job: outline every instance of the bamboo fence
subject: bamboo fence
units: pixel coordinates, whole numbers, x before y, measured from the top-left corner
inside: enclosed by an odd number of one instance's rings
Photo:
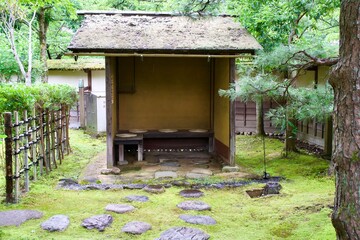
[[[6,202],[11,203],[19,201],[21,194],[30,191],[30,180],[36,181],[39,175],[47,174],[61,164],[65,154],[69,154],[71,150],[69,142],[69,108],[66,106],[62,106],[57,110],[34,109],[30,115],[26,110],[20,116],[19,112],[9,113],[4,113],[5,147],[5,167],[6,189]]]

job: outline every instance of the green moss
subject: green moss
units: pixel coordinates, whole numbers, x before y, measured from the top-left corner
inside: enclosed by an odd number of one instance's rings
[[[334,197],[334,179],[316,173],[323,167],[322,160],[300,154],[294,155],[292,159],[282,159],[277,150],[282,148],[282,143],[272,139],[266,139],[272,149],[268,151],[270,164],[269,169],[273,175],[281,173],[290,180],[281,182],[282,187],[281,194],[275,196],[252,199],[246,194],[246,190],[254,188],[263,187],[263,184],[255,184],[233,189],[203,189],[205,196],[200,199],[212,206],[211,211],[202,212],[201,215],[209,215],[217,221],[216,225],[209,226],[195,225],[185,223],[177,217],[181,214],[200,214],[193,211],[183,211],[175,206],[185,200],[178,194],[183,188],[175,187],[167,188],[164,194],[150,194],[140,190],[80,191],[53,190],[60,177],[72,177],[76,179],[85,165],[98,153],[105,149],[105,143],[101,140],[91,138],[85,135],[80,131],[72,131],[71,136],[73,155],[67,156],[62,165],[47,176],[40,178],[38,182],[31,184],[31,192],[24,196],[20,204],[16,205],[0,205],[0,210],[21,209],[33,209],[43,211],[44,218],[26,222],[19,227],[3,227],[0,231],[0,239],[101,239],[130,239],[145,240],[158,238],[160,233],[171,227],[178,226],[185,226],[198,228],[208,233],[212,239],[234,240],[239,239],[253,240],[262,239],[309,239],[314,240],[335,239],[336,235],[329,216],[331,211],[327,206],[332,204]],[[89,231],[81,227],[82,220],[93,215],[105,213],[104,207],[109,203],[127,203],[124,197],[128,195],[147,195],[151,201],[144,203],[130,203],[137,207],[135,211],[125,214],[118,214],[110,213],[114,218],[112,225],[103,232],[93,230]],[[246,165],[249,171],[262,173],[261,154],[257,152],[259,148],[257,138],[238,138],[239,153],[238,163]],[[56,214],[65,214],[69,216],[71,224],[66,231],[59,233],[51,233],[41,230],[40,226],[41,222]],[[126,223],[135,220],[144,221],[152,224],[152,229],[139,237],[119,232]],[[211,183],[221,179],[213,178],[200,180],[199,183]],[[310,174],[302,172],[312,167],[307,164],[312,164],[317,170]],[[252,142],[252,146],[248,146],[247,142]]]

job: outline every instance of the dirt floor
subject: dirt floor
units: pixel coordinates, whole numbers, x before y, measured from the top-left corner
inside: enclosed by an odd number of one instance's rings
[[[97,156],[89,163],[80,176],[80,181],[91,182],[98,182],[110,184],[116,183],[131,182],[154,179],[189,179],[204,178],[216,175],[226,178],[243,178],[252,177],[251,175],[243,171],[230,173],[223,173],[222,170],[223,164],[211,155],[204,152],[148,152],[144,153],[144,161],[137,161],[135,158],[135,154],[127,153],[125,156],[126,161],[124,165],[118,165],[115,167],[120,169],[120,174],[116,174],[112,173],[108,174],[102,174],[106,168],[106,152],[104,151]]]

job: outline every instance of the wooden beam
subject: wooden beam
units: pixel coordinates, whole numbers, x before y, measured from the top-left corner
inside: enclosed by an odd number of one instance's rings
[[[112,63],[113,62],[111,57],[106,57],[105,60],[105,64],[106,68],[105,72],[106,76],[105,78],[106,86],[106,125],[107,139],[106,137],[107,143],[107,167],[109,168],[113,167],[114,163],[114,158],[113,139],[113,135],[114,133],[112,132],[113,126],[112,128],[113,122],[113,113],[112,113],[114,101],[113,98],[113,79],[112,68],[114,67]]]
[[[230,164],[231,166],[235,166],[235,159],[236,143],[235,127],[236,107],[236,101],[229,100],[230,107],[229,110],[230,111],[229,118],[229,128],[230,134],[229,132],[230,140],[230,153],[229,158]],[[230,57],[229,62],[229,82],[230,84],[235,82],[235,76],[236,72],[235,59]]]

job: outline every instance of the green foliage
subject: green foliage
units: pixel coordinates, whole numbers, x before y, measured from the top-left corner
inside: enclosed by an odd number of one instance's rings
[[[340,1],[336,0],[270,0],[266,1],[260,0],[233,0],[228,3],[229,12],[239,16],[240,21],[260,43],[267,52],[280,44],[287,44],[302,37],[308,31],[316,30],[318,33],[325,32],[323,29],[327,29],[332,27],[338,25],[336,17],[339,11]],[[289,40],[293,34],[294,38]]]
[[[38,84],[29,87],[22,84],[0,84],[0,113],[26,110],[31,111],[35,106],[47,109],[52,109],[59,108],[60,104],[71,106],[76,102],[77,96],[76,89],[68,85],[60,85]]]
[[[271,119],[274,124],[284,130],[286,126],[286,115],[291,118],[301,121],[315,119],[320,122],[324,121],[333,111],[333,101],[334,97],[332,88],[328,85],[324,86],[320,86],[316,88],[312,88],[296,87],[298,88],[290,87],[288,88],[289,96],[289,100],[286,106],[280,106],[275,109],[270,109],[266,116]]]
[[[281,82],[279,78],[273,74],[265,73],[259,73],[257,74],[249,71],[240,76],[240,80],[233,84],[230,89],[226,90],[219,90],[220,97],[221,96],[229,97],[232,101],[238,98],[245,102],[252,101],[257,101],[262,99],[266,97],[275,99],[281,97],[285,89],[286,82]]]

